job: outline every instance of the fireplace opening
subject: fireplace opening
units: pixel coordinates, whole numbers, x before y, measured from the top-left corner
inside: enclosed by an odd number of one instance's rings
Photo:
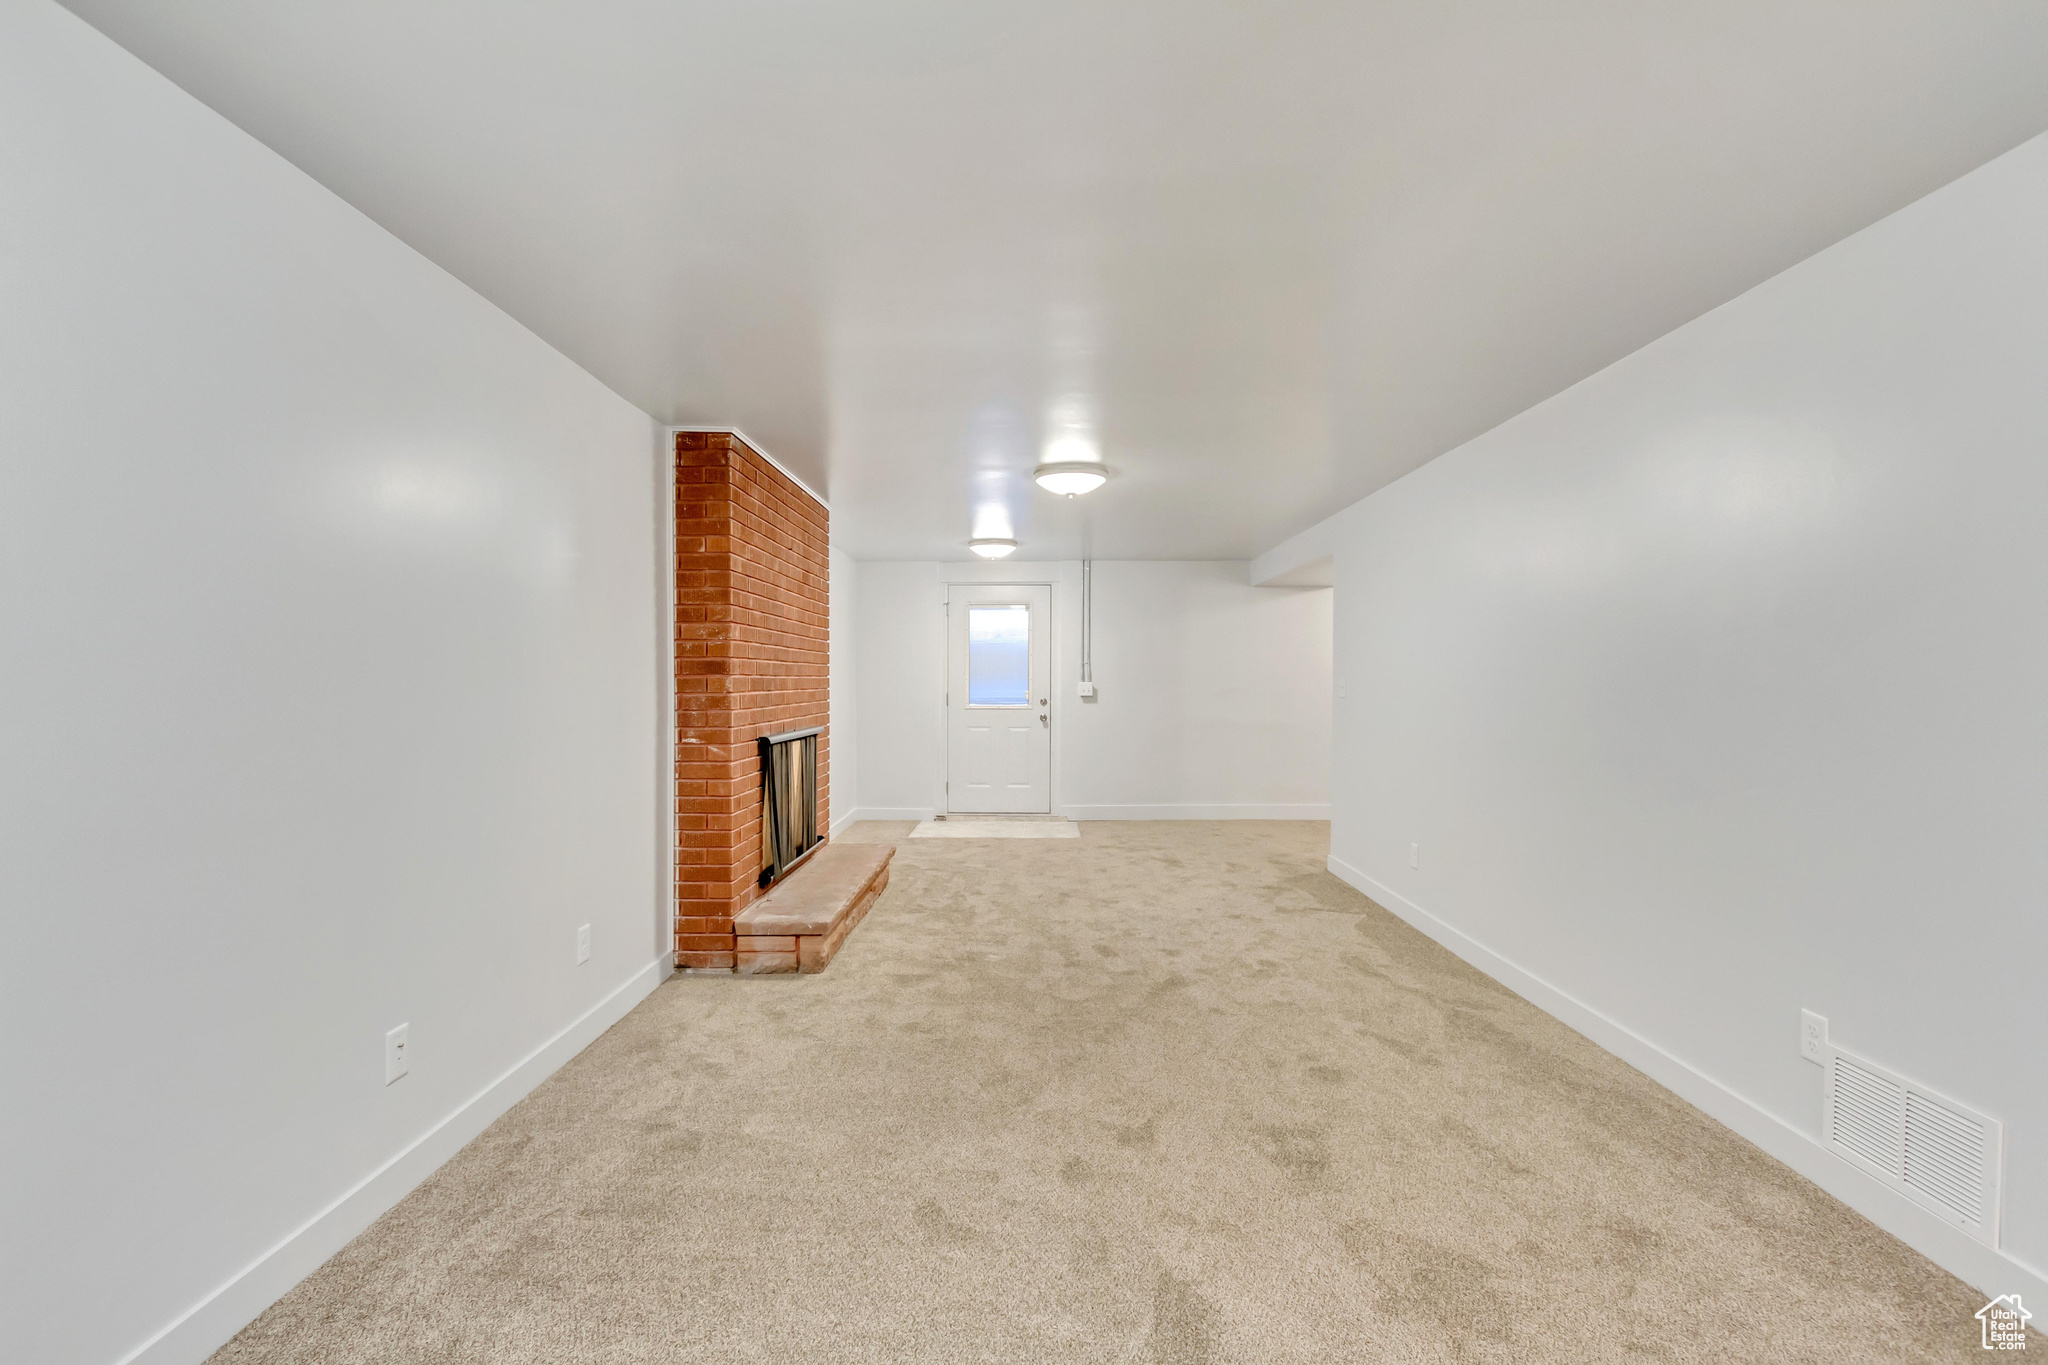
[[[762,844],[765,864],[759,875],[759,885],[765,889],[804,861],[821,843],[818,827],[818,739],[823,726],[763,736],[758,739],[764,808]]]

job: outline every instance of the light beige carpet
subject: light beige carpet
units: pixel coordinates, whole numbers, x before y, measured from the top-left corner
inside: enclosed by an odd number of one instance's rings
[[[1976,1361],[1980,1296],[1670,1094],[1458,961],[1326,873],[1323,824],[1087,824],[1078,840],[907,840],[886,894],[822,976],[675,978],[217,1355],[218,1362],[1175,1362]]]

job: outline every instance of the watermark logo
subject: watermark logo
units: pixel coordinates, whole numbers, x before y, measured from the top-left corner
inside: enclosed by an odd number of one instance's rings
[[[2022,1304],[2020,1294],[2010,1294],[1996,1297],[1975,1314],[1982,1325],[1982,1347],[1986,1350],[2023,1351],[2027,1349],[2026,1326],[2032,1315]]]

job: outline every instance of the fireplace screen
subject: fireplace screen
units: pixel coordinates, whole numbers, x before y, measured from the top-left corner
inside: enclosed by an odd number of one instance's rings
[[[763,866],[759,883],[764,888],[799,865],[820,843],[818,828],[818,738],[823,726],[761,737],[758,741],[763,782]]]

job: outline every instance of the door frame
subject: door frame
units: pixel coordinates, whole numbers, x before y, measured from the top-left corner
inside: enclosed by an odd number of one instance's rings
[[[1052,644],[1056,633],[1051,613],[1054,589],[1051,584],[998,583],[947,583],[946,637],[947,775],[942,792],[946,814],[999,815],[998,811],[957,811],[951,804],[952,749],[961,736],[962,707],[972,707],[966,694],[958,707],[949,700],[953,682],[968,686],[968,660],[952,655],[954,644],[967,648],[965,613],[982,604],[974,601],[953,602],[953,596],[994,598],[1005,601],[1027,600],[1033,620],[1032,658],[1027,661],[1027,676],[1043,671],[1043,678],[1030,677],[1027,686],[1025,711],[1043,719],[1045,767],[1041,787],[1046,810],[1015,812],[1018,816],[1049,816],[1052,812],[1051,758],[1053,749],[1050,705],[1053,676]],[[963,614],[956,619],[951,608],[961,606]]]
[[[1049,589],[1048,654],[1048,722],[1051,732],[1048,760],[1048,812],[1053,816],[1064,816],[1061,776],[1066,693],[1070,651],[1063,624],[1070,616],[1064,598],[1077,589],[1079,561],[1005,564],[1001,562],[939,563],[933,610],[944,640],[939,652],[934,730],[937,741],[933,814],[950,815],[950,734],[948,698],[951,638],[947,628],[949,589],[954,586],[1045,587]]]

